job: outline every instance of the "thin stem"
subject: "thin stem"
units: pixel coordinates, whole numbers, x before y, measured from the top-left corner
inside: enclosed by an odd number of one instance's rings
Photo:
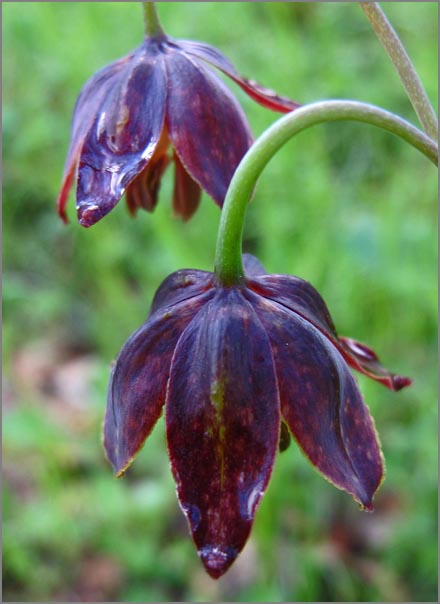
[[[410,58],[399,37],[377,2],[360,2],[361,7],[368,19],[379,40],[385,49],[395,68],[399,76],[416,113],[426,133],[436,141],[438,137],[438,121],[434,110],[430,102],[424,87]]]
[[[291,138],[303,130],[319,123],[343,120],[365,122],[389,131],[406,141],[427,156],[434,164],[438,165],[438,146],[433,140],[409,123],[393,114],[376,106],[354,101],[335,100],[319,102],[303,106],[279,119],[255,141],[242,160],[235,172],[228,189],[221,215],[215,258],[215,271],[220,282],[226,286],[238,283],[243,279],[242,254],[242,233],[247,206],[257,180],[265,166],[280,148]]]
[[[146,36],[149,37],[164,35],[164,32],[161,26],[157,11],[156,4],[155,2],[142,2],[143,7],[144,19],[144,27]]]

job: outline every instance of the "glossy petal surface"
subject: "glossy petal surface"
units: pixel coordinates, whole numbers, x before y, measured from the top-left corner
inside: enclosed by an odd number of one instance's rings
[[[235,169],[252,142],[252,136],[245,116],[239,104],[220,79],[202,65],[182,53],[172,51],[167,57],[166,64],[168,75],[169,91],[167,105],[167,125],[170,138],[185,169],[190,175],[216,202],[220,207],[223,203],[226,191]]]
[[[76,170],[80,151],[84,143],[84,137],[90,129],[104,97],[115,84],[125,66],[132,59],[132,54],[105,67],[99,71],[87,81],[80,93],[76,102],[73,114],[71,140],[66,162],[61,191],[57,201],[58,211],[63,220],[66,222],[67,218],[65,210],[69,192],[73,182],[74,174]]]
[[[179,41],[179,45],[187,52],[206,61],[223,72],[239,85],[253,100],[266,107],[275,111],[284,112],[289,112],[301,106],[301,105],[285,97],[279,96],[273,91],[260,85],[256,82],[242,77],[236,70],[230,61],[219,51],[210,45],[192,41]]]
[[[270,338],[277,373],[282,415],[295,438],[309,459],[323,475],[338,487],[347,491],[367,509],[372,509],[372,499],[382,479],[383,471],[381,454],[373,422],[352,376],[342,356],[329,340],[307,321],[273,302],[247,293]]]
[[[166,405],[167,436],[173,473],[176,481],[179,499],[189,522],[193,537],[206,570],[214,578],[221,576],[232,563],[245,544],[253,522],[255,511],[268,482],[279,441],[280,417],[278,396],[272,356],[268,338],[253,310],[237,290],[218,290],[216,295],[189,325],[178,342],[172,362]]]
[[[161,135],[164,123],[166,99],[166,76],[163,64],[163,58],[151,42],[148,49],[140,48],[106,94],[85,139],[81,152],[78,174],[77,195],[77,206],[79,219],[83,226],[90,226],[110,211],[122,196],[127,187],[144,168],[153,155]]]
[[[112,373],[109,386],[107,408],[104,429],[104,444],[107,456],[118,476],[126,470],[153,428],[161,413],[164,401],[172,356],[178,339],[187,325],[207,300],[208,294],[156,312],[149,319],[139,330],[132,335],[121,350]]]

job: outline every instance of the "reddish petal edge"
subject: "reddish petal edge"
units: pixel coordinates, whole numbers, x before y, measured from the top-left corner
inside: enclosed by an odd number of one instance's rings
[[[242,77],[224,54],[214,47],[207,44],[186,40],[179,40],[178,43],[186,52],[204,60],[221,71],[229,77],[245,91],[250,97],[261,105],[269,109],[283,113],[287,113],[300,107],[300,104],[286,97],[281,96],[272,90],[263,86],[252,80]]]
[[[76,170],[78,158],[76,157],[72,159],[68,170],[63,178],[62,187],[56,202],[58,214],[64,223],[66,224],[69,222],[67,217],[66,208],[70,191],[73,183],[74,175]]]
[[[347,362],[350,366],[367,376],[384,385],[392,391],[398,391],[412,384],[412,379],[392,373],[382,366],[375,352],[365,345],[351,338],[339,336],[338,340],[340,344],[339,349]]]
[[[277,94],[272,90],[262,86],[255,81],[240,77],[241,78],[233,78],[231,77],[250,97],[261,105],[271,110],[283,113],[288,113],[301,107],[302,105],[287,98]]]

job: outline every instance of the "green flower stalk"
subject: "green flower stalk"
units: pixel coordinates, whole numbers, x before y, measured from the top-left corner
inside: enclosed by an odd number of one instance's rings
[[[155,2],[143,2],[144,24],[145,33],[147,37],[152,37],[159,36],[164,34],[158,15]]]
[[[354,101],[342,100],[333,100],[314,103],[302,107],[278,120],[253,144],[240,163],[231,181],[225,200],[221,217],[216,249],[215,270],[220,282],[225,285],[232,285],[240,282],[244,275],[242,263],[242,237],[244,221],[247,205],[257,180],[265,166],[280,148],[296,134],[316,124],[332,121],[356,121],[370,124],[388,131],[403,139],[428,157],[434,164],[438,165],[438,146],[432,139],[409,123],[394,114],[373,105]]]
[[[361,2],[360,5],[368,19],[379,40],[385,49],[397,72],[423,128],[428,135],[436,141],[438,137],[438,121],[434,110],[430,102],[424,87],[410,58],[399,37],[384,13],[376,2]]]

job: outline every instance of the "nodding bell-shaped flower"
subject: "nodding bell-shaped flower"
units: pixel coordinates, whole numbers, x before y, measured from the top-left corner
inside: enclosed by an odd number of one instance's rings
[[[312,464],[335,486],[348,492],[368,511],[373,507],[373,497],[383,478],[382,454],[373,421],[350,371],[350,366],[395,391],[409,385],[410,379],[394,375],[383,368],[374,352],[351,339],[338,337],[326,306],[318,292],[307,281],[287,275],[268,275],[255,257],[244,255],[245,278],[238,286],[220,286],[214,273],[183,269],[167,277],[156,293],[149,318],[126,342],[115,364],[110,381],[104,431],[104,447],[117,476],[124,473],[144,443],[165,406],[168,448],[179,499],[201,559],[208,573],[215,579],[225,573],[244,546],[251,530],[256,509],[267,487],[278,448],[285,448],[286,426]]]
[[[139,207],[152,212],[156,204],[162,175],[171,160],[175,166],[175,179],[173,199],[174,212],[185,220],[190,218],[198,206],[202,188],[221,207],[230,181],[239,162],[252,143],[252,135],[245,115],[236,99],[211,68],[215,67],[233,80],[252,98],[262,105],[275,111],[288,112],[297,108],[298,104],[240,76],[226,57],[212,46],[192,41],[174,40],[161,32],[145,38],[141,46],[132,53],[97,72],[85,85],[77,100],[73,116],[71,140],[61,190],[57,201],[59,214],[67,222],[66,205],[75,174],[78,180],[76,189],[78,221],[85,227],[93,225],[109,212],[125,193],[129,210],[133,215]]]

